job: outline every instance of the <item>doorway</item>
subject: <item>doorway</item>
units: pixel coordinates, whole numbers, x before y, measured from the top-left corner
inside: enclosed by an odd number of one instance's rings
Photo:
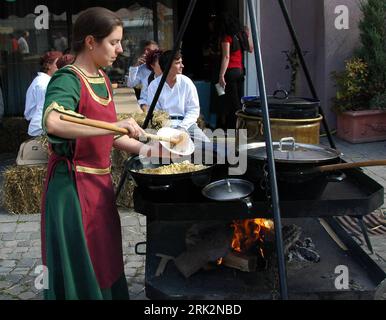
[[[208,59],[206,50],[208,45],[211,41],[211,35],[213,38],[213,32],[210,28],[210,22],[220,13],[226,11],[232,12],[239,17],[239,0],[235,1],[236,0],[208,0],[204,1],[197,1],[196,5],[182,42],[182,51],[184,62],[184,74],[188,76],[193,80],[199,80],[210,81],[212,69],[211,63]],[[190,1],[177,1],[177,24],[179,29]]]

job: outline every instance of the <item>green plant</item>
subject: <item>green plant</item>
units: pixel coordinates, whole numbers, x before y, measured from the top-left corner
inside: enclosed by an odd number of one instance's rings
[[[361,10],[363,14],[363,17],[359,23],[360,37],[361,46],[356,54],[367,63],[368,67],[369,76],[368,91],[371,96],[376,96],[386,94],[386,0],[368,0],[366,1],[361,1]]]
[[[360,46],[356,51],[353,58],[346,61],[345,70],[339,73],[335,72],[332,74],[336,83],[337,91],[336,96],[333,100],[333,110],[340,112],[352,110],[379,109],[386,109],[386,0],[368,0],[366,1],[360,0],[360,6],[363,16],[359,23],[360,37]]]
[[[350,110],[359,110],[367,109],[368,95],[366,89],[368,82],[368,66],[361,58],[353,58],[345,62],[345,70],[341,72],[333,72],[332,76],[336,83],[336,87],[337,89],[335,98],[333,100],[333,110],[337,112],[342,112]]]

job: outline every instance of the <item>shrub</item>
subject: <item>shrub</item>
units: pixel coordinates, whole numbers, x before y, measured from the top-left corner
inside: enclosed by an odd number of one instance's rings
[[[336,83],[336,87],[337,89],[335,98],[333,100],[333,111],[340,112],[351,110],[360,110],[367,109],[368,101],[368,94],[366,90],[368,79],[368,66],[361,58],[353,58],[345,62],[345,70],[341,72],[333,72],[332,75]]]

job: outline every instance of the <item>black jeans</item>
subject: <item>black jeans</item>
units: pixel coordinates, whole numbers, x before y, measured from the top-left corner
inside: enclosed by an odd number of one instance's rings
[[[226,84],[225,89],[225,93],[222,97],[223,106],[219,109],[219,120],[218,127],[225,129],[236,129],[236,122],[237,118],[235,114],[237,110],[241,109],[241,104],[240,100],[243,94],[244,74],[243,70],[238,68],[231,68],[226,70],[225,77]]]

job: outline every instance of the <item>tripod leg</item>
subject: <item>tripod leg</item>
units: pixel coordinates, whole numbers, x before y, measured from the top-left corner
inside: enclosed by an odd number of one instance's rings
[[[358,223],[361,229],[366,243],[368,248],[372,255],[374,253],[370,239],[368,235],[367,229],[363,221],[363,216],[359,216],[358,219]]]
[[[117,199],[125,182],[127,177],[128,173],[126,166],[127,164],[127,160],[125,161],[124,170],[122,174],[116,190],[116,194],[115,195]]]

